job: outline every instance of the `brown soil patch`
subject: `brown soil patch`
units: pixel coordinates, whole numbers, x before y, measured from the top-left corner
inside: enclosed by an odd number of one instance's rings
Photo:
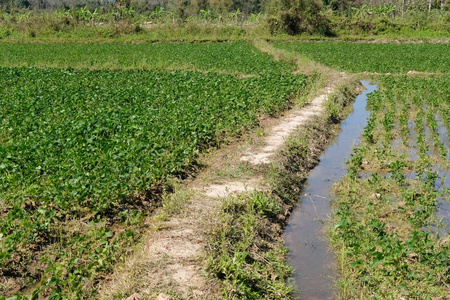
[[[196,298],[206,294],[215,294],[214,287],[210,285],[202,272],[202,257],[205,244],[204,238],[209,228],[214,225],[214,219],[211,213],[218,204],[210,198],[197,194],[188,201],[181,213],[166,220],[160,220],[156,217],[148,222],[155,228],[145,236],[145,244],[127,259],[125,263],[119,267],[108,282],[103,283],[99,291],[101,299],[124,299],[135,293],[139,294],[142,299],[154,299],[161,294],[178,295],[184,298]]]
[[[265,137],[263,146],[255,149],[249,148],[241,159],[241,160],[255,165],[262,164],[268,164],[272,162],[272,158],[276,154],[286,141],[287,138],[300,126],[314,117],[322,113],[324,109],[322,105],[327,98],[328,94],[334,90],[330,86],[322,90],[321,95],[313,99],[311,103],[306,107],[304,109],[294,110],[280,120],[281,121],[270,129],[270,133]]]
[[[221,198],[222,197],[229,197],[230,195],[234,195],[243,193],[255,190],[262,190],[264,189],[259,182],[263,180],[260,178],[254,178],[244,181],[245,180],[239,181],[234,181],[226,182],[222,184],[212,184],[208,186],[203,186],[203,192],[206,196],[214,198],[215,197]]]
[[[366,72],[359,73],[366,77],[373,76],[378,76],[382,75],[389,76],[403,76],[403,75],[419,77],[441,76],[443,75],[443,73],[437,72],[423,72],[410,70],[406,73],[386,73],[370,72],[364,71]]]

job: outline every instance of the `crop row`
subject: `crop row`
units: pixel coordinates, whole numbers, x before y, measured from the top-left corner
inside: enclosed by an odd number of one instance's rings
[[[448,157],[450,130],[450,90],[448,77],[437,78],[431,77],[426,79],[422,78],[411,78],[404,76],[396,78],[390,77],[383,78],[380,85],[384,88],[378,96],[382,99],[377,102],[384,101],[391,103],[389,113],[394,117],[391,121],[393,127],[399,128],[400,134],[396,133],[397,139],[401,139],[405,148],[410,148],[410,154],[412,149],[416,150],[422,159],[431,158],[434,156],[441,156],[444,160]],[[440,158],[435,157],[434,162]],[[414,155],[410,159],[415,160]]]
[[[342,276],[340,285],[343,298],[360,299],[372,298],[377,299],[428,299],[447,296],[450,292],[448,281],[450,274],[450,247],[449,236],[450,216],[440,209],[449,206],[448,190],[450,182],[446,176],[449,170],[448,143],[448,110],[450,103],[450,77],[413,78],[406,76],[379,76],[379,91],[369,95],[368,104],[371,115],[363,134],[362,143],[355,148],[348,163],[348,174],[335,188],[337,197],[335,201],[336,213],[334,218],[335,226],[331,231],[332,245],[338,250]]]
[[[82,287],[89,278],[95,277],[97,273],[107,271],[119,253],[136,235],[132,228],[143,218],[139,207],[151,210],[152,191],[168,177],[183,173],[195,160],[199,152],[206,147],[218,145],[224,137],[239,134],[243,129],[257,124],[260,114],[273,114],[287,106],[290,96],[304,87],[306,77],[273,73],[265,73],[259,76],[238,79],[225,74],[189,72],[121,71],[95,71],[64,69],[0,68],[0,187],[0,268],[8,284],[0,283],[0,291],[5,295],[36,283],[41,293],[56,299],[62,296],[82,297],[90,290]]]
[[[162,43],[146,44],[101,43],[41,44],[10,44],[0,43],[0,66],[13,67],[20,67],[24,66],[33,67],[76,68],[109,69],[186,70],[222,72],[236,74],[259,74],[267,72],[291,73],[294,65],[281,61],[277,62],[272,59],[270,55],[260,51],[250,44],[241,42],[236,43],[202,43],[198,44],[178,43],[166,44]]]
[[[404,73],[411,71],[428,72],[439,72],[446,73],[450,71],[450,44],[390,44],[368,43],[323,42],[317,43],[281,43],[275,43],[275,47],[295,52],[303,56],[305,56],[329,66],[345,71],[354,72]]]

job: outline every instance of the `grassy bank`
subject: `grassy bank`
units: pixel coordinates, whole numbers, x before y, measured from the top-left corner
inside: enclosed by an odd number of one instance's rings
[[[219,218],[220,222],[213,232],[213,236],[210,242],[209,271],[222,285],[223,298],[231,299],[292,299],[292,288],[286,283],[291,274],[290,267],[286,264],[287,250],[283,245],[282,234],[291,211],[297,204],[298,196],[310,170],[318,163],[318,158],[330,138],[336,134],[340,122],[349,112],[349,105],[354,98],[356,83],[347,83],[343,85],[330,97],[325,105],[327,109],[324,115],[315,119],[296,133],[288,142],[277,163],[259,170],[271,181],[271,192],[254,192],[231,198],[224,201]]]

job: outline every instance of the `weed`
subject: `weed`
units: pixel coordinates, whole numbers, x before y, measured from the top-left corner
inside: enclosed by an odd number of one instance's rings
[[[253,193],[228,199],[224,202],[221,216],[223,225],[215,229],[210,245],[212,252],[209,258],[209,271],[224,283],[223,292],[225,297],[239,299],[271,299],[275,296],[281,299],[289,298],[290,288],[285,285],[291,271],[284,261],[288,252],[275,238],[281,229],[277,219],[282,210],[282,205],[276,197],[260,192]]]

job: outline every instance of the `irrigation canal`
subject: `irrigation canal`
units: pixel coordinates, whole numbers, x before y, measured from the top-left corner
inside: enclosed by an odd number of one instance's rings
[[[361,134],[371,113],[366,110],[367,95],[377,90],[377,86],[365,81],[361,81],[367,89],[357,97],[353,105],[353,111],[341,125],[341,131],[339,135],[321,155],[320,162],[311,172],[306,183],[300,199],[301,205],[294,210],[284,234],[285,245],[290,249],[289,263],[295,270],[292,280],[293,285],[300,293],[297,298],[306,299],[335,299],[337,274],[334,258],[327,241],[324,225],[331,215],[331,187],[347,173],[345,164],[349,157],[355,144],[359,143]]]

